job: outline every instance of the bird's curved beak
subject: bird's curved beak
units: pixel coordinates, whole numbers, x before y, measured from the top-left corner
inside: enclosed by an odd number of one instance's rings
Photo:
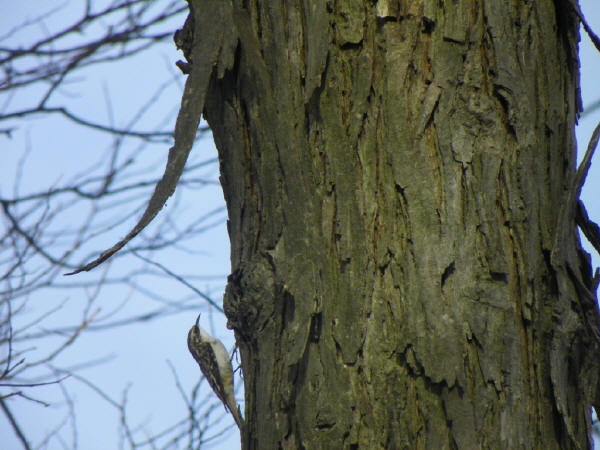
[[[201,314],[200,312],[196,320],[195,325],[197,327],[199,327],[199,322]]]

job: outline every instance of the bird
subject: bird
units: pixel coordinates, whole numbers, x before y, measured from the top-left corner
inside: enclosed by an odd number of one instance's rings
[[[198,364],[202,373],[208,382],[213,391],[224,405],[225,409],[231,413],[240,431],[244,423],[236,402],[234,392],[234,388],[233,371],[229,355],[225,347],[221,341],[213,337],[199,326],[200,315],[199,313],[195,323],[189,331],[187,341],[189,350],[195,360]]]

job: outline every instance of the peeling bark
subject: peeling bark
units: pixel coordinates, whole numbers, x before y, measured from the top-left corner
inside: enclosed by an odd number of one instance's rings
[[[544,448],[589,448],[590,406],[595,400],[598,380],[598,316],[593,279],[575,228],[575,146],[573,129],[579,106],[576,16],[565,2],[460,2],[386,1],[296,2],[234,1],[231,18],[239,39],[233,60],[211,79],[204,108],[219,151],[222,183],[228,207],[232,268],[223,305],[241,350],[246,395],[244,448]]]

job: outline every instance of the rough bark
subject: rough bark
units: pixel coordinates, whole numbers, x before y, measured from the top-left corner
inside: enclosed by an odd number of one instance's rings
[[[575,147],[573,129],[578,109],[577,21],[563,1],[357,1],[330,2],[293,0],[282,2],[234,1],[231,20],[240,37],[232,69],[212,78],[204,109],[219,151],[223,187],[228,207],[232,266],[224,306],[241,350],[246,396],[244,448],[512,448],[588,448],[590,406],[596,394],[598,350],[598,314],[588,261],[581,250],[574,222]]]

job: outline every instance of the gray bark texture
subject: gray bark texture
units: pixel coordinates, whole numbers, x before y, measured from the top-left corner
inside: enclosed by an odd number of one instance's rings
[[[480,449],[582,449],[590,447],[590,405],[595,403],[598,380],[598,313],[588,257],[581,249],[574,221],[576,182],[574,126],[578,111],[578,21],[567,0],[521,1],[472,0],[458,1],[255,1],[222,1],[225,63],[216,61],[203,108],[219,151],[222,183],[228,208],[232,269],[223,303],[241,352],[246,397],[244,449]],[[200,9],[209,2],[191,0]]]

